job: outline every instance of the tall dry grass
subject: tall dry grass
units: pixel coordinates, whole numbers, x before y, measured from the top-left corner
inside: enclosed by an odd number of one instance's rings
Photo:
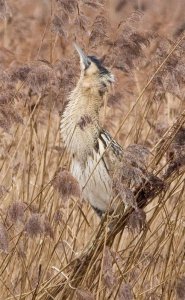
[[[29,2],[25,0],[0,0],[0,33],[1,37],[0,52],[0,144],[0,198],[0,300],[31,299],[45,300],[58,299],[152,299],[185,299],[185,214],[184,189],[185,135],[184,127],[185,119],[184,90],[185,60],[184,20],[183,1],[118,1],[46,0]],[[128,159],[135,163],[134,169],[126,169],[128,176],[134,175],[140,184],[139,169],[146,168],[151,180],[135,189],[135,198],[140,208],[139,215],[130,207],[124,212],[120,211],[117,217],[117,223],[110,232],[107,225],[110,217],[106,215],[101,222],[88,204],[81,199],[78,184],[68,171],[69,160],[60,138],[59,125],[61,115],[67,101],[67,95],[74,86],[79,75],[79,62],[72,46],[74,39],[90,54],[97,54],[116,76],[116,83],[102,109],[101,123],[124,148]],[[144,154],[147,148],[150,153],[146,167]],[[134,144],[141,144],[140,149],[135,146],[128,147]]]

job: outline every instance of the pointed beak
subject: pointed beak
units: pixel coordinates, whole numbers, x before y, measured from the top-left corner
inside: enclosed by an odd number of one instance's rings
[[[90,61],[88,57],[76,43],[74,43],[74,46],[80,57],[80,59],[83,64],[85,68],[85,69],[89,66],[90,62]]]

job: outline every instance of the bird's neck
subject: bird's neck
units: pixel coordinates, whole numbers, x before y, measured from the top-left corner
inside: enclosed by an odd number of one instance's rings
[[[100,128],[99,125],[99,111],[103,101],[101,93],[99,92],[97,88],[84,86],[80,80],[78,84],[70,95],[68,104],[63,114],[61,125],[61,131],[64,143],[70,153],[79,157],[86,157],[93,148],[96,139],[99,133]]]
[[[85,113],[89,113],[94,116],[96,115],[97,119],[99,116],[99,111],[101,106],[103,102],[103,96],[100,92],[97,86],[92,86],[94,85],[89,86],[85,83],[80,81],[79,82],[77,86],[71,94],[69,98],[69,106],[70,104],[72,105],[79,109],[79,113],[81,116],[83,112]]]

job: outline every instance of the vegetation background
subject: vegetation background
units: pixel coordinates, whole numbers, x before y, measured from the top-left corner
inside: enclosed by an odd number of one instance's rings
[[[185,203],[184,198],[185,130],[183,126],[185,119],[185,42],[184,38],[185,20],[184,0],[155,1],[149,0],[31,0],[0,0],[0,178],[0,300],[35,299],[77,299],[81,300],[104,299],[132,300],[185,299]],[[141,170],[146,164],[145,153],[146,147],[150,152],[147,168],[161,179],[161,187],[155,181],[145,203],[142,217],[135,214],[130,210],[121,217],[125,219],[121,224],[119,232],[110,233],[105,222],[101,222],[88,204],[81,199],[78,184],[68,171],[68,159],[60,138],[59,125],[62,112],[67,102],[67,96],[74,86],[79,75],[79,59],[72,45],[75,40],[88,54],[97,55],[103,62],[115,74],[116,82],[102,108],[101,123],[129,153],[128,160],[135,163],[135,168],[125,167],[128,175],[140,184]],[[146,216],[144,227],[140,226]],[[129,144],[134,151],[129,152]],[[141,144],[141,149],[134,145]]]

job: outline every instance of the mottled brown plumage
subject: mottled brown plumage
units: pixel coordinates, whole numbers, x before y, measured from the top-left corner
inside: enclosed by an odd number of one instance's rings
[[[109,87],[114,80],[113,74],[104,67],[98,59],[92,56],[86,56],[78,46],[75,46],[80,56],[81,66],[81,73],[80,78],[75,88],[70,94],[68,104],[63,114],[61,122],[61,134],[63,141],[70,156],[71,162],[71,171],[73,175],[78,181],[80,185],[84,199],[88,201],[100,216],[108,209],[112,210],[115,204],[110,204],[113,198],[113,182],[112,177],[117,164],[121,160],[123,153],[121,146],[116,143],[112,138],[109,133],[102,128],[99,123],[99,112],[103,102],[104,95],[108,93]],[[107,152],[104,151],[108,147]]]

